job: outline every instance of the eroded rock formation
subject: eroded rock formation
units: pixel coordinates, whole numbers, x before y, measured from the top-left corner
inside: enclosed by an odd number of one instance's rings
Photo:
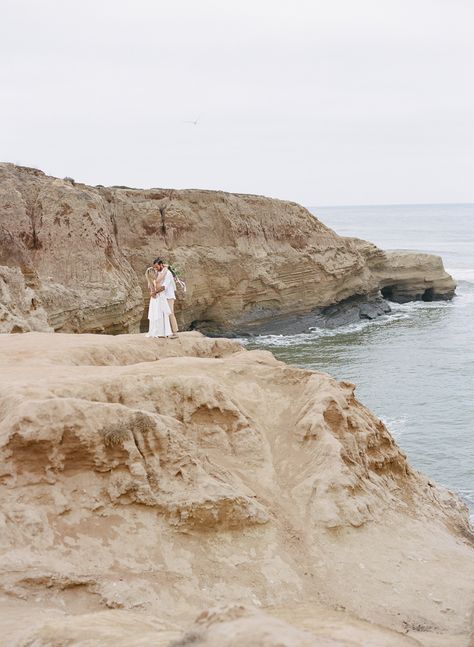
[[[143,276],[144,270],[158,254],[176,263],[183,269],[188,287],[187,295],[178,302],[178,317],[182,326],[218,331],[250,329],[277,317],[305,314],[357,296],[371,299],[382,287],[395,298],[451,298],[455,285],[437,257],[387,254],[367,243],[340,237],[298,204],[256,196],[207,191],[92,187],[51,177],[37,170],[0,163],[0,283],[1,287],[0,332],[54,329],[63,332],[137,332],[141,323],[146,325],[147,292]]]
[[[212,340],[190,331],[176,340],[151,340],[139,335],[110,336],[39,333],[0,336],[0,445],[1,531],[0,592],[9,616],[2,633],[14,645],[66,645],[71,636],[84,634],[99,645],[124,628],[113,644],[140,645],[154,634],[158,645],[177,639],[200,610],[219,604],[264,606],[280,621],[269,621],[267,634],[259,617],[239,612],[236,617],[204,616],[198,623],[204,645],[236,645],[218,641],[229,621],[245,637],[259,628],[262,644],[397,645],[391,631],[377,630],[362,622],[358,642],[347,642],[350,627],[363,620],[415,635],[446,634],[456,646],[466,639],[468,616],[473,600],[474,554],[466,510],[453,495],[412,470],[383,423],[356,400],[353,385],[322,374],[287,366],[265,351],[245,351],[231,340]],[[327,623],[335,609],[342,613],[329,631]],[[280,631],[289,638],[287,643],[270,642]],[[27,610],[31,622],[13,622]],[[401,637],[399,644],[418,644]],[[283,627],[284,619],[295,627]]]
[[[444,269],[441,257],[431,254],[414,251],[400,250],[382,251],[370,242],[351,237],[350,240],[362,254],[366,260],[368,268],[375,278],[383,296],[399,303],[418,300],[430,301],[451,299],[454,294],[455,284],[452,278]]]

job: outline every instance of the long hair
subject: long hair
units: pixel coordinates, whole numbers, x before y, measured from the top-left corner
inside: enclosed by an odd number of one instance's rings
[[[153,266],[149,267],[148,267],[145,273],[145,277],[147,281],[148,288],[151,290],[154,288],[154,283],[156,276],[156,272]]]

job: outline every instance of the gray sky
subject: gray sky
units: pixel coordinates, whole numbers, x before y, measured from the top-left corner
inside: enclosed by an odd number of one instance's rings
[[[125,184],[130,186],[195,187],[264,194],[310,205],[474,201],[474,0],[92,0],[1,0],[0,35],[0,160],[39,167],[49,173],[95,184]],[[199,118],[197,126],[182,122]]]

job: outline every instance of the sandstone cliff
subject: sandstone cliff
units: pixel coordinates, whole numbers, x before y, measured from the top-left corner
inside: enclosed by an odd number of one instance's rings
[[[0,336],[0,450],[1,526],[0,601],[6,611],[1,630],[9,645],[27,646],[168,644],[173,639],[180,645],[441,645],[465,645],[469,611],[473,601],[474,555],[466,511],[453,495],[412,470],[384,425],[354,398],[354,386],[322,374],[286,366],[265,351],[245,351],[231,340],[212,340],[190,331],[176,340],[150,340],[138,335],[109,336],[38,333]],[[217,604],[264,607],[270,617],[243,610],[207,612],[180,638],[199,611]],[[226,640],[231,635],[243,636],[241,643]]]
[[[440,258],[427,256],[422,263],[411,257],[387,254],[368,244],[338,236],[298,204],[256,196],[207,191],[92,187],[50,177],[39,171],[7,164],[0,165],[0,332],[15,332],[47,329],[64,332],[137,332],[146,321],[147,294],[143,277],[144,270],[158,254],[178,263],[185,275],[189,292],[177,305],[181,327],[198,327],[223,331],[250,328],[279,316],[304,314],[355,296],[372,297],[383,287],[393,298],[450,298],[454,293],[455,282],[444,272]]]

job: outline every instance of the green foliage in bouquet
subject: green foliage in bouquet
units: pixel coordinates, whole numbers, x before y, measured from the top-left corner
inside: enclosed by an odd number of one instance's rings
[[[178,278],[182,278],[182,272],[180,268],[174,264],[169,264],[168,268],[170,270],[174,277]]]

